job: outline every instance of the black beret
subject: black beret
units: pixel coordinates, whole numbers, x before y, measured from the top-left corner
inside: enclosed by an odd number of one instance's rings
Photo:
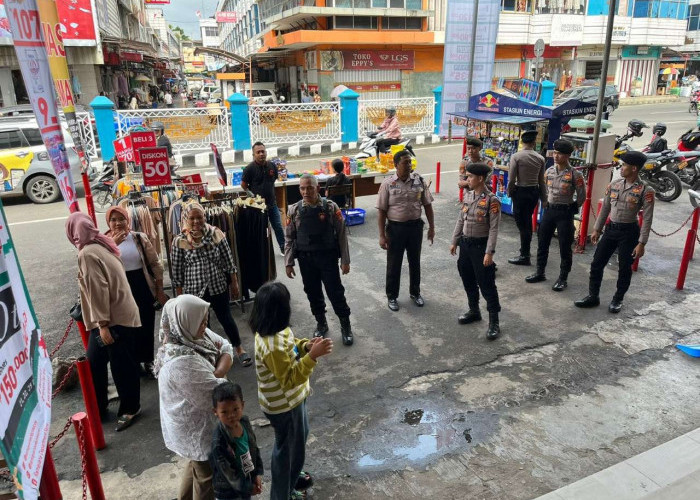
[[[531,143],[535,141],[537,137],[538,133],[536,130],[528,130],[530,131],[525,131],[521,134],[521,138],[522,142],[529,143]]]
[[[466,170],[467,172],[477,176],[484,176],[484,177],[488,176],[491,171],[490,167],[484,163],[472,163],[467,166]]]
[[[480,148],[483,146],[483,142],[479,139],[474,137],[468,137],[467,140],[467,145]]]
[[[620,156],[620,160],[625,163],[632,166],[637,167],[638,170],[642,168],[646,162],[647,158],[645,154],[641,152],[637,151],[630,151],[625,153]]]
[[[554,145],[554,150],[560,153],[565,154],[571,154],[574,149],[573,143],[568,140],[564,139],[559,139],[554,142],[553,147]]]

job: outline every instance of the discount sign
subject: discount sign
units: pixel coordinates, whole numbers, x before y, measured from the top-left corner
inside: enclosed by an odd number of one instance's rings
[[[141,148],[139,151],[143,175],[144,186],[158,186],[172,184],[167,148],[163,147],[155,147],[153,148]]]
[[[131,139],[131,143],[134,153],[135,163],[143,167],[140,157],[140,150],[143,148],[155,148],[157,145],[155,134],[153,131],[134,131],[130,133]]]
[[[134,155],[132,145],[132,141],[131,136],[127,135],[122,137],[118,139],[113,142],[116,156],[118,161],[123,162],[134,162]]]

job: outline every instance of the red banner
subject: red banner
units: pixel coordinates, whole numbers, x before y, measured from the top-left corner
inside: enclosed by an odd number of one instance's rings
[[[219,23],[237,23],[237,17],[236,12],[230,11],[222,11],[216,13],[216,21]]]
[[[142,163],[144,185],[150,187],[155,186],[168,185],[172,183],[167,148],[163,147],[156,147],[152,148],[143,148],[139,150],[140,159]]]
[[[92,5],[90,0],[72,0],[69,2],[57,2],[56,6],[62,26],[61,34],[64,41],[76,41],[80,43],[69,44],[65,45],[95,45],[96,36]],[[0,38],[12,38],[10,31],[9,22],[3,5],[6,1],[0,0]],[[20,4],[22,2],[14,2]]]
[[[132,62],[142,62],[143,60],[143,56],[141,53],[125,51],[121,51],[120,54],[122,60]]]
[[[345,50],[341,51],[321,51],[321,70],[325,71],[348,70],[382,70],[389,69],[410,70],[414,70],[414,51],[385,51],[363,50]]]
[[[169,4],[171,3],[170,0],[145,0],[144,4],[145,3],[147,5],[160,5]]]
[[[130,133],[132,146],[134,153],[134,160],[137,165],[141,165],[140,150],[143,148],[153,148],[157,146],[155,134],[153,131],[135,131]]]
[[[118,161],[123,162],[133,162],[134,158],[131,140],[131,136],[127,135],[118,139],[113,142],[116,156]]]

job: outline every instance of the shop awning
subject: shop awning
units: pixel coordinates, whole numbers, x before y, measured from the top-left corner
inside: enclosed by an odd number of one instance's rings
[[[467,113],[463,112],[455,113],[447,113],[451,116],[462,118],[466,118],[478,120],[512,124],[520,125],[525,124],[532,123],[543,120],[543,118],[503,114],[492,113],[476,111],[470,111]]]

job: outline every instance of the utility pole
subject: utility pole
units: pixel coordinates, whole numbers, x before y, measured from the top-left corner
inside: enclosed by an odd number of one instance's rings
[[[615,14],[616,2],[610,0],[604,52],[601,73],[601,79],[599,87],[599,92],[596,111],[596,115],[593,141],[590,159],[590,163],[596,163],[603,110],[604,100],[607,81],[607,76],[611,47],[611,43]]]

